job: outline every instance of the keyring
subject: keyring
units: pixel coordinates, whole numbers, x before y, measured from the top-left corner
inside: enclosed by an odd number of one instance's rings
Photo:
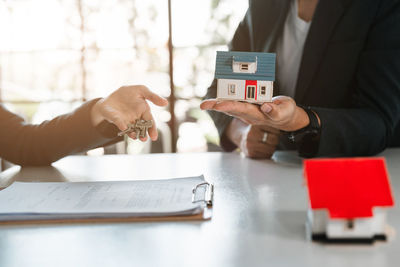
[[[144,138],[146,135],[147,130],[153,126],[153,124],[152,120],[148,120],[148,121],[141,119],[140,120],[136,120],[135,123],[128,124],[128,128],[125,130],[118,133],[118,136],[122,136],[129,133],[134,132],[136,133],[136,137],[139,138],[139,137]]]

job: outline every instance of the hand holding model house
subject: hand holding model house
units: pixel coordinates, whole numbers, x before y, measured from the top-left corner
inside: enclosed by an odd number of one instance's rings
[[[272,97],[273,93],[273,83],[275,80],[275,54],[269,53],[243,52],[224,52],[218,51],[217,55],[215,77],[217,80],[217,98],[203,101],[200,107],[204,110],[213,110],[225,113],[229,115],[237,118],[250,125],[266,126],[286,131],[294,131],[303,128],[309,124],[309,119],[306,112],[302,108],[298,107],[292,98],[285,96]]]

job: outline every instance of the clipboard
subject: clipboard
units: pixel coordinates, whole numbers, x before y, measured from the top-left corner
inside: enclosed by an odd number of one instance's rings
[[[192,187],[191,198],[192,203],[202,203],[201,210],[199,213],[193,214],[174,215],[146,216],[133,216],[131,217],[128,215],[121,217],[116,216],[114,217],[88,218],[54,218],[38,219],[32,218],[12,220],[1,220],[0,225],[15,224],[56,224],[92,223],[116,223],[139,222],[160,222],[183,221],[201,221],[210,220],[212,217],[212,210],[214,191],[214,184],[204,181]]]

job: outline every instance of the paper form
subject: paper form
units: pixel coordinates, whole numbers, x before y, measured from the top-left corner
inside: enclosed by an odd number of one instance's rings
[[[99,217],[122,216],[147,216],[195,214],[200,212],[204,203],[192,203],[192,191],[195,186],[205,181],[203,176],[161,180],[118,181],[94,182],[74,182],[34,183],[16,182],[0,192],[0,220],[21,219],[33,217],[40,218]]]

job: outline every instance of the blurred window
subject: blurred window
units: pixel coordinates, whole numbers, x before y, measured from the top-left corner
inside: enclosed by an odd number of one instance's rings
[[[246,0],[118,0],[40,0],[0,0],[0,99],[13,111],[21,115],[30,122],[36,123],[70,111],[89,99],[104,96],[123,85],[132,84],[145,84],[155,92],[165,97],[171,97],[170,79],[173,74],[174,110],[153,107],[157,119],[166,139],[177,140],[177,144],[163,144],[163,152],[177,148],[178,152],[197,151],[205,151],[210,145],[218,143],[218,137],[214,126],[207,113],[200,111],[199,104],[213,78],[216,50],[227,50],[226,46],[249,5]],[[130,144],[129,152],[135,153],[147,152],[145,145],[135,142]],[[172,49],[168,45],[169,37],[169,6],[171,11],[172,33]],[[170,71],[170,54],[173,55],[173,72]],[[176,124],[169,124],[172,117]]]

